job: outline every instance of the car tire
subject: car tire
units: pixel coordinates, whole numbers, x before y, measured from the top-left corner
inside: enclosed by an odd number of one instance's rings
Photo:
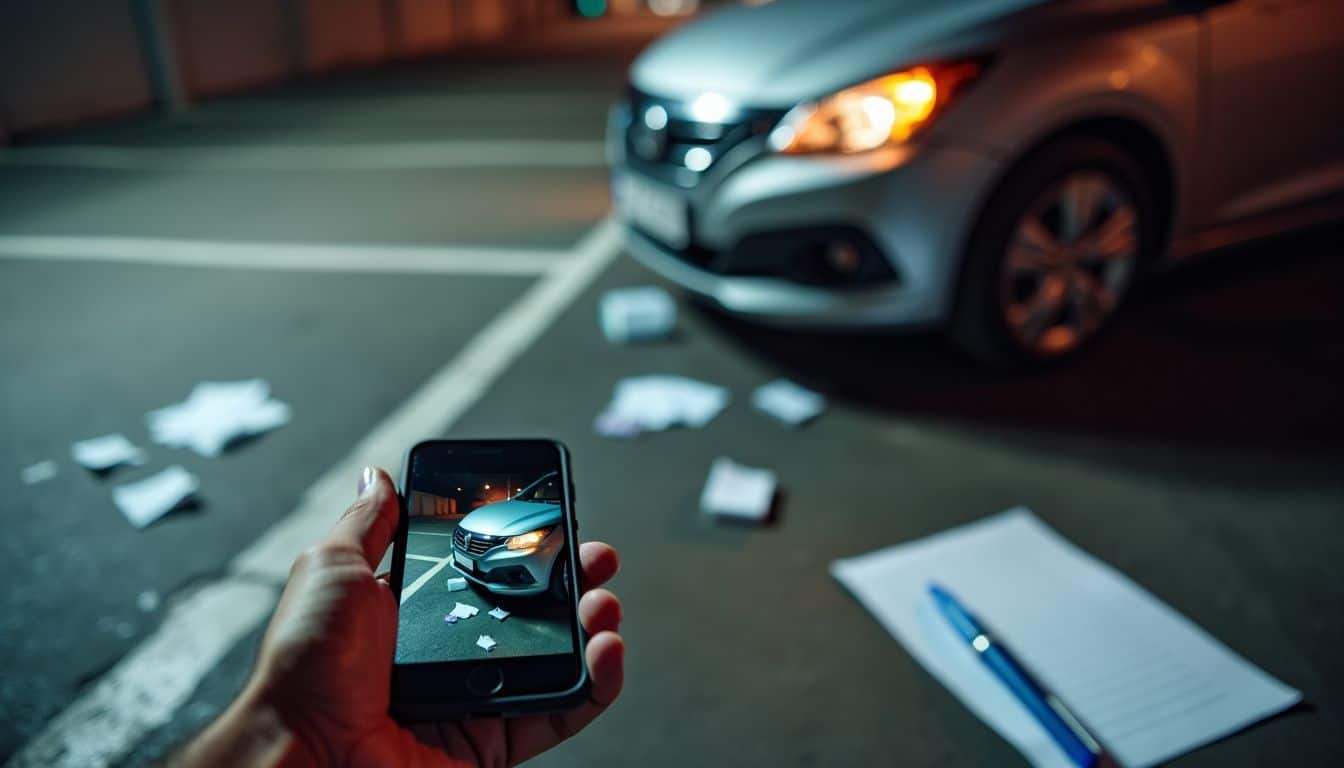
[[[985,206],[968,243],[950,329],[952,337],[975,358],[988,364],[1014,366],[1046,364],[1072,357],[1093,342],[1113,318],[1136,279],[1155,254],[1160,242],[1159,212],[1149,177],[1142,164],[1111,142],[1088,136],[1069,136],[1050,143],[1026,157],[1001,182]]]
[[[566,566],[568,556],[566,551],[561,551],[557,557],[551,571],[549,587],[549,593],[555,600],[566,601],[570,595],[570,577],[569,570]]]

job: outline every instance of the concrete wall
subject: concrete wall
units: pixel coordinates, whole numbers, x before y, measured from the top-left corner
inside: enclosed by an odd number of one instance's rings
[[[166,105],[277,82],[298,75],[431,54],[459,45],[479,44],[541,28],[567,16],[568,0],[0,0],[0,145],[10,136],[28,134],[77,121],[147,109],[157,100]]]
[[[0,3],[0,125],[0,139],[7,131],[15,133],[68,124],[88,117],[124,113],[149,106],[153,97],[141,53],[141,43],[126,0],[5,0]]]

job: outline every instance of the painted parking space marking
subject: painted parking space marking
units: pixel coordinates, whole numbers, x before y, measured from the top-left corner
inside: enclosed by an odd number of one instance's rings
[[[406,447],[424,438],[441,435],[470,409],[620,253],[619,226],[609,218],[596,225],[563,259],[481,329],[465,347],[303,493],[299,505],[229,563],[227,575],[204,586],[167,615],[160,627],[73,701],[10,759],[9,766],[102,766],[116,763],[149,731],[166,722],[231,646],[264,623],[296,555],[322,537],[352,500],[351,484],[365,465],[398,466]],[[419,588],[414,583],[403,592],[403,602]],[[430,571],[445,568],[447,559]]]
[[[124,171],[216,171],[227,172],[286,171],[379,171],[481,168],[593,168],[605,166],[604,144],[597,140],[435,140],[382,143],[346,143],[323,145],[259,145],[255,144],[135,147],[83,144],[17,147],[0,154],[0,166],[94,169]]]
[[[289,271],[407,273],[530,276],[543,274],[568,254],[564,251],[457,246],[426,246],[387,244],[327,244],[267,242],[235,242],[211,240],[93,236],[46,236],[0,235],[0,257],[56,261],[89,261],[176,266]]]

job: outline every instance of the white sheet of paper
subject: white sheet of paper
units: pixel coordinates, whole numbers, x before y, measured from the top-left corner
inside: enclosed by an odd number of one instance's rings
[[[617,384],[612,401],[595,422],[595,428],[602,435],[627,437],[643,432],[661,431],[676,426],[702,428],[727,405],[729,395],[725,388],[684,377],[669,375],[648,375],[624,379]]]
[[[933,580],[949,588],[1037,677],[1081,718],[1121,764],[1134,768],[1152,765],[1229,734],[1298,702],[1301,693],[1274,679],[1117,571],[1069,543],[1028,511],[1020,508],[919,540],[832,563],[831,571],[917,659],[970,709],[1013,744],[1035,765],[1065,768],[1072,765],[1040,725],[948,626],[928,597],[927,586]]]
[[[502,621],[510,615],[510,612],[500,607],[496,607],[487,613],[492,617],[500,621]]]
[[[497,644],[495,640],[489,635],[482,635],[479,636],[476,644],[487,652],[492,650]]]
[[[676,316],[676,305],[671,295],[665,289],[655,286],[641,286],[608,291],[601,299],[599,309],[599,322],[604,335],[612,343],[621,343],[658,340],[669,336],[675,328]]]
[[[241,437],[260,434],[287,424],[291,417],[289,405],[269,398],[269,385],[262,378],[232,382],[199,382],[186,400],[149,413],[146,418],[153,439],[164,445],[189,448],[202,456],[213,457],[220,455],[229,443]]]
[[[753,392],[751,400],[753,406],[792,426],[798,426],[818,416],[825,409],[825,399],[819,394],[803,387],[787,379],[777,379],[760,387]]]
[[[136,528],[144,528],[164,515],[200,489],[197,478],[180,466],[173,466],[140,481],[117,486],[112,489],[112,495],[115,505]]]
[[[59,471],[58,465],[50,460],[43,460],[22,469],[20,473],[21,481],[26,485],[31,485],[41,483],[56,477]]]
[[[480,610],[474,606],[457,602],[449,615],[457,616],[460,619],[464,619],[474,617]]]
[[[745,466],[725,457],[719,457],[712,463],[700,502],[702,510],[706,513],[756,522],[764,520],[768,515],[777,487],[777,479],[774,471]]]
[[[116,433],[72,443],[71,456],[81,466],[94,471],[106,471],[122,464],[141,465],[146,462],[143,451],[122,434]]]

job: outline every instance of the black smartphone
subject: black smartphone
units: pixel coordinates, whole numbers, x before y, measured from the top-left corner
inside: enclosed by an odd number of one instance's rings
[[[570,457],[565,445],[553,440],[437,440],[418,443],[409,452],[403,473],[401,521],[394,545],[391,579],[400,606],[392,682],[392,714],[404,723],[484,715],[508,715],[569,709],[585,700],[588,693],[583,634],[578,619],[579,577]]]

